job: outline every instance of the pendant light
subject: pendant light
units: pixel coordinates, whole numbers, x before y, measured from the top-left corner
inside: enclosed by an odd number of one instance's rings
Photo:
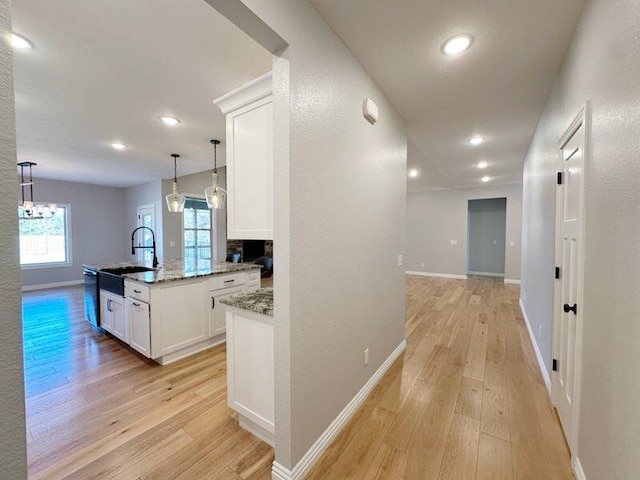
[[[226,191],[218,184],[217,163],[217,147],[221,142],[215,138],[210,141],[214,146],[214,168],[212,176],[212,185],[205,189],[205,194],[208,206],[211,209],[221,209],[225,208],[226,200]]]
[[[24,219],[41,219],[47,216],[53,216],[57,211],[57,205],[53,203],[48,204],[48,206],[34,203],[32,167],[38,165],[33,162],[22,162],[17,164],[20,168],[20,182],[22,201],[19,205],[19,218]],[[25,179],[25,171],[28,167],[28,177]]]
[[[177,159],[181,156],[178,154],[171,154],[174,160],[174,178],[172,188],[172,193],[166,196],[167,207],[170,212],[178,213],[183,212],[186,199],[186,197],[180,193],[178,189],[177,176]]]

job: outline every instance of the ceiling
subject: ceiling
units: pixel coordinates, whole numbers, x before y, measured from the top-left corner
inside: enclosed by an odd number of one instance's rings
[[[211,138],[225,139],[224,117],[212,102],[215,98],[271,70],[271,55],[202,0],[47,0],[13,0],[13,30],[35,44],[35,50],[15,52],[15,77],[18,160],[38,162],[33,175],[38,177],[124,187],[173,176],[172,152],[184,155],[178,162],[178,176],[212,169]],[[182,120],[178,126],[169,128],[157,118],[168,113]],[[125,151],[115,151],[109,144],[117,139],[129,146]],[[218,159],[224,161],[224,143],[218,152]]]
[[[408,147],[408,167],[418,169],[418,177],[408,179],[408,191],[420,191],[481,186],[481,176],[490,176],[492,185],[521,183],[523,159],[586,0],[516,0],[494,1],[450,0],[309,0],[356,57],[407,122],[409,136]],[[457,57],[445,57],[439,49],[446,39],[461,33],[470,33],[476,39],[470,49]],[[487,140],[481,145],[472,148],[467,140],[474,135],[483,135]],[[475,166],[482,159],[490,164],[484,171]]]

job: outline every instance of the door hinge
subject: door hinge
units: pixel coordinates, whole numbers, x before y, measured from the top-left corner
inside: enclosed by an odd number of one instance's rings
[[[563,183],[563,172],[557,172],[557,183],[558,185],[562,185]]]
[[[558,371],[558,361],[557,359],[553,359],[552,362],[552,371]]]
[[[560,279],[561,271],[560,267],[555,267],[555,279]]]

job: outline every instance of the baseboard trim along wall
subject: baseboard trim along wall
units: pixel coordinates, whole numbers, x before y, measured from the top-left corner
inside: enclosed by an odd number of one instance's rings
[[[83,284],[83,280],[71,280],[73,281],[68,281],[51,283],[43,284],[22,286],[22,292],[40,290],[54,288],[58,288],[68,286],[80,285]]]
[[[448,278],[453,279],[462,279],[466,280],[468,278],[467,275],[446,274],[442,273],[437,273],[417,271],[406,271],[405,273],[408,275],[412,275],[430,277]]]
[[[521,284],[521,280],[519,279],[511,279],[505,278],[504,281],[505,284],[514,284],[519,285]]]
[[[530,338],[538,363],[545,385],[550,396],[551,396],[551,382],[547,368],[541,353],[538,346],[523,303],[521,298],[519,302],[520,309],[522,313],[526,327],[529,334]]]
[[[286,468],[274,461],[272,468],[272,478],[278,480],[301,480],[309,471],[335,438],[346,425],[352,416],[367,398],[370,393],[394,362],[403,352],[406,348],[406,338],[398,346],[389,356],[362,388],[354,397],[305,454],[292,470]]]
[[[573,463],[573,469],[577,480],[586,480],[586,476],[581,465],[580,461],[578,457],[575,457],[575,459]]]
[[[481,276],[496,277],[504,278],[504,274],[502,273],[481,272],[470,271],[469,271],[467,275]]]

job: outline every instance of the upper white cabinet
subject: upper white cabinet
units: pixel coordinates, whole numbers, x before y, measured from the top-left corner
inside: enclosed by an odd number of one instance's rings
[[[226,116],[227,215],[227,238],[232,239],[248,239],[273,240],[273,113],[271,72],[213,101]]]

